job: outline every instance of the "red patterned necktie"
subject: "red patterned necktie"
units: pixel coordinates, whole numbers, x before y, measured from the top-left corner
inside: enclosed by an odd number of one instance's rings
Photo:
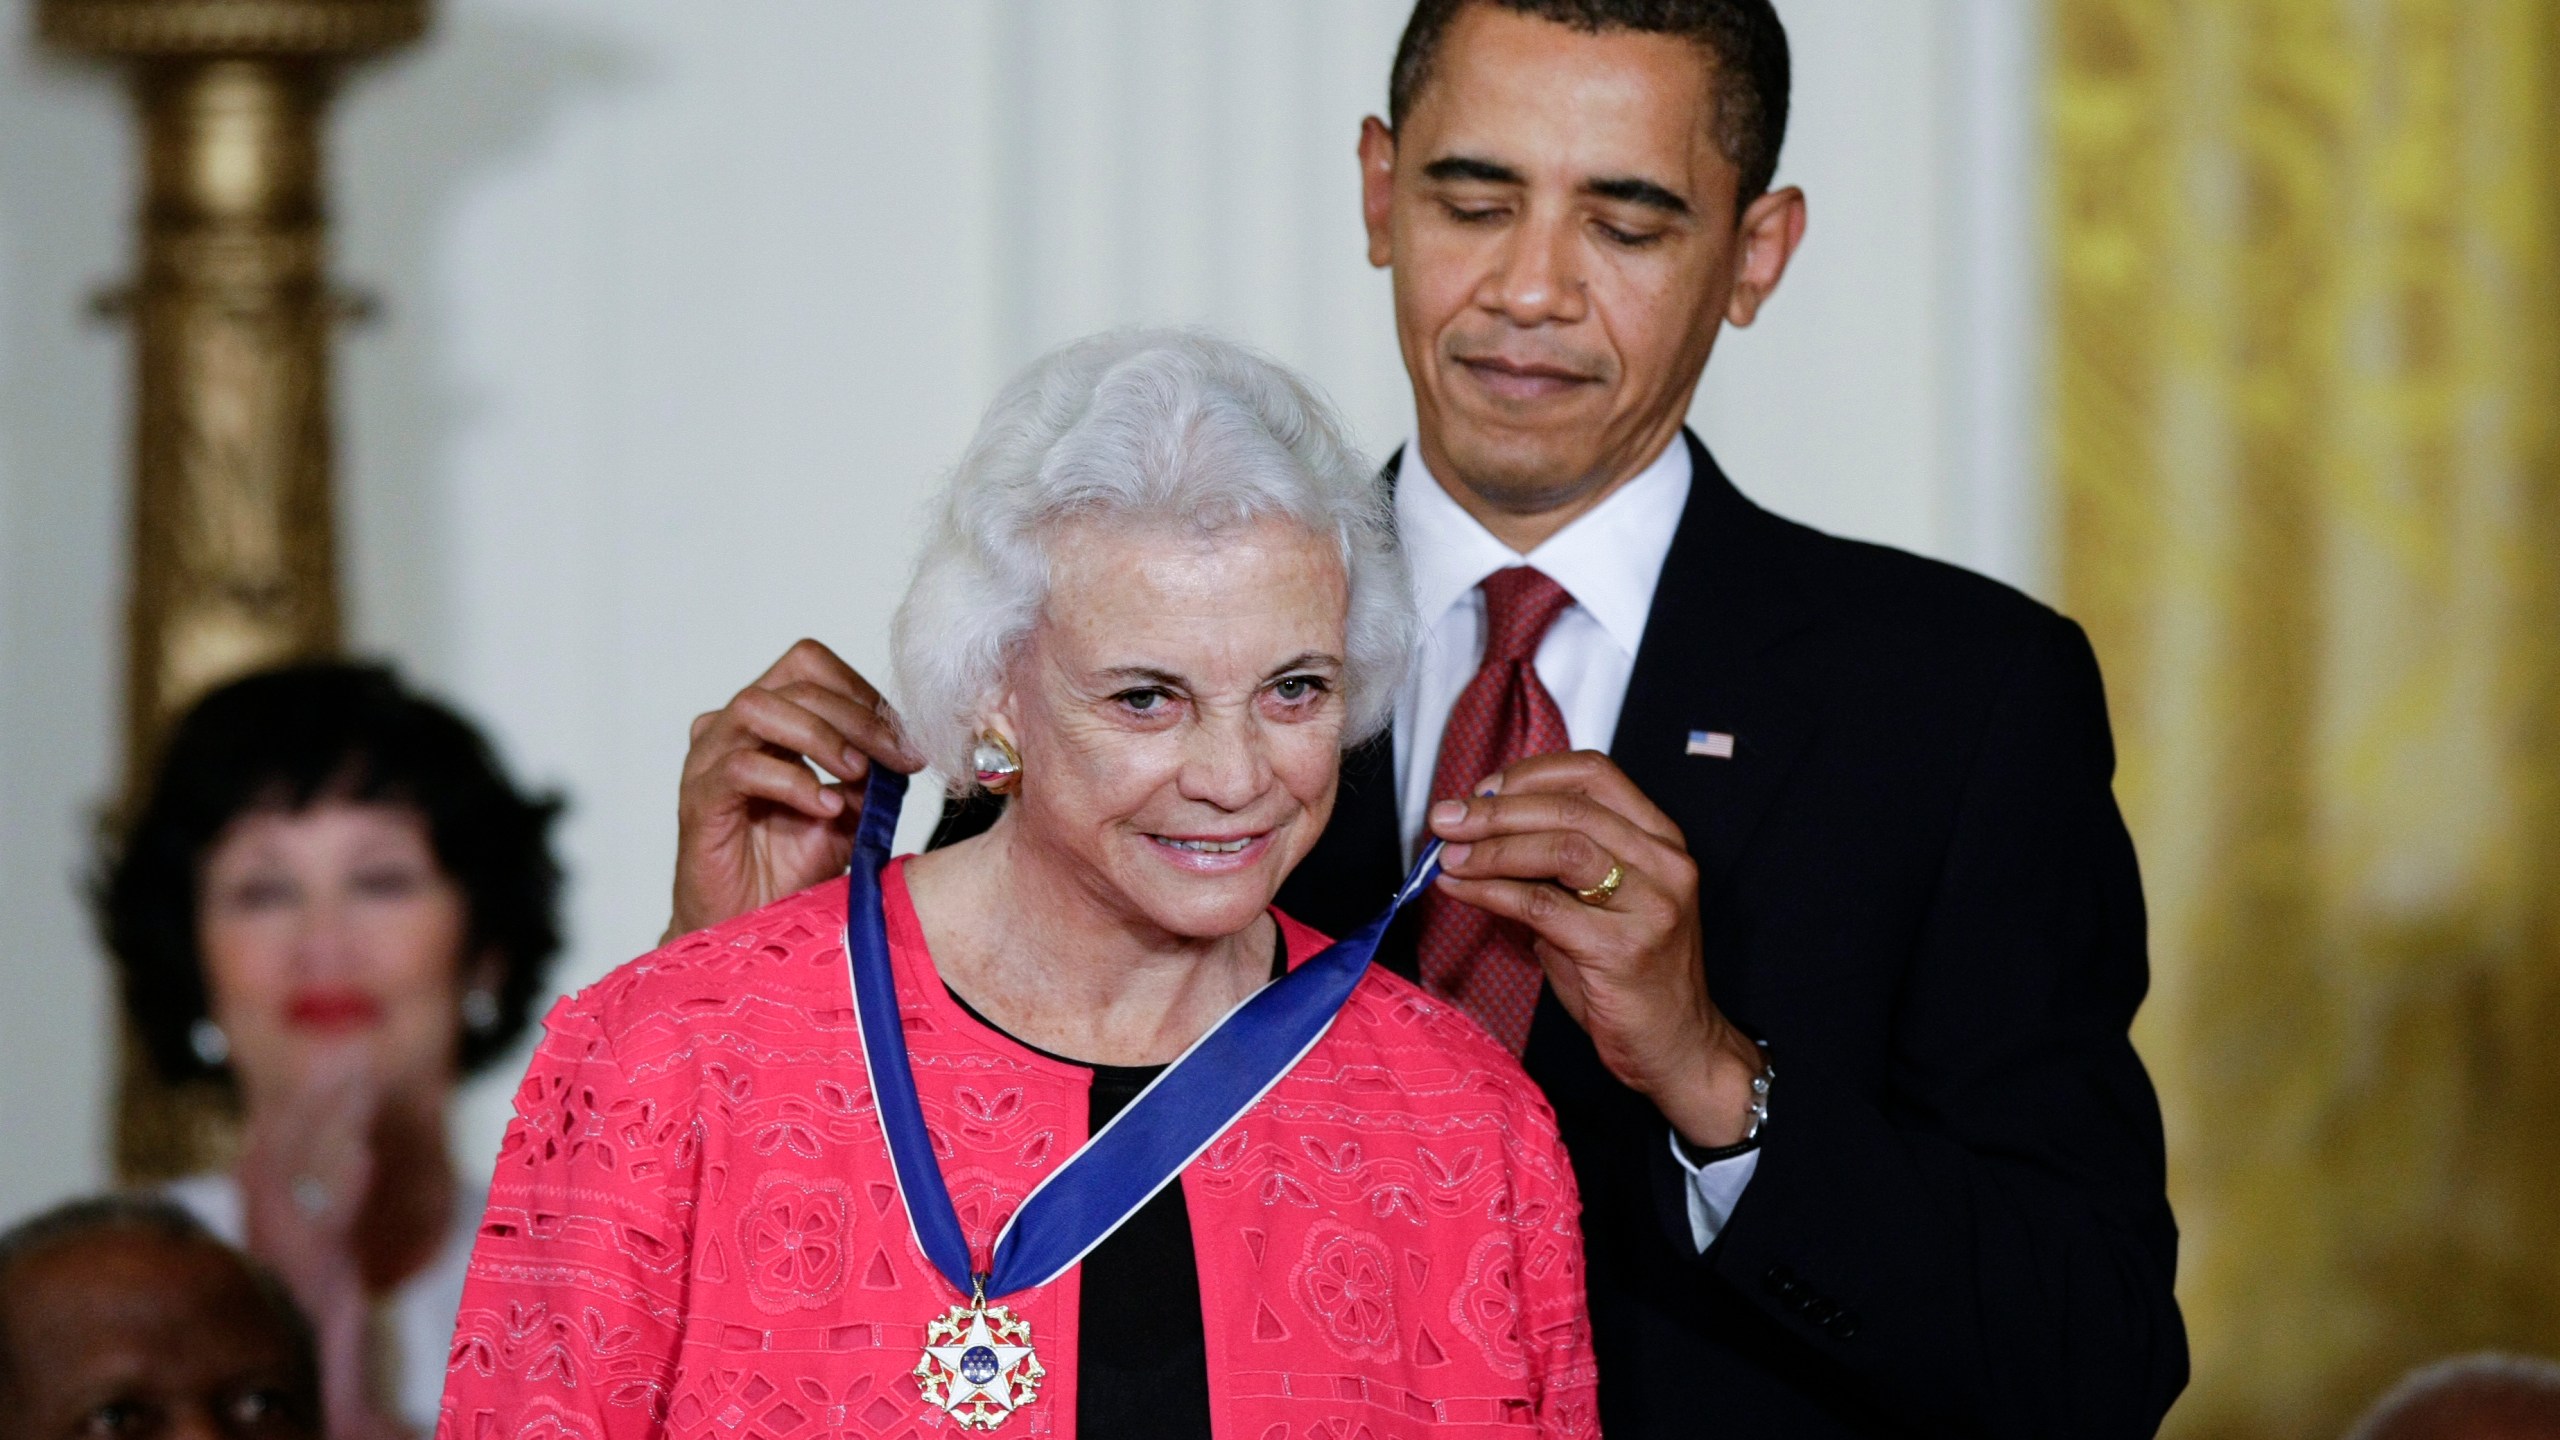
[[[1431,792],[1432,802],[1470,795],[1476,783],[1520,759],[1572,748],[1562,710],[1535,673],[1533,660],[1546,630],[1575,600],[1566,590],[1538,570],[1524,566],[1502,569],[1485,579],[1486,643],[1480,669],[1455,702],[1442,735]],[[1429,989],[1454,1001],[1517,1055],[1524,1047],[1543,981],[1529,929],[1447,898],[1435,890],[1423,896],[1418,952],[1421,978]]]

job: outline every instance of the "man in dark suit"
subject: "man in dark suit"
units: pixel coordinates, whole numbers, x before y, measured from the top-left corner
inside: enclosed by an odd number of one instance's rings
[[[1752,506],[1680,424],[1722,324],[1750,324],[1804,233],[1802,194],[1769,187],[1787,106],[1786,41],[1767,0],[1421,0],[1398,52],[1388,121],[1366,121],[1360,147],[1371,260],[1391,269],[1418,430],[1395,462],[1397,522],[1414,565],[1426,641],[1390,737],[1347,759],[1335,815],[1280,903],[1334,934],[1365,920],[1430,835],[1449,841],[1442,888],[1401,925],[1385,953],[1516,1048],[1555,1104],[1582,1186],[1605,1429],[1618,1436],[2150,1435],[2187,1375],[2156,1101],[2126,1033],[2147,985],[2140,881],[2111,792],[2112,753],[2096,662],[2077,626],[2009,590],[1947,566],[1818,534]],[[676,924],[704,925],[841,869],[850,798],[797,763],[807,755],[850,783],[874,756],[909,767],[872,687],[807,641],[726,708],[697,722],[685,783]]]

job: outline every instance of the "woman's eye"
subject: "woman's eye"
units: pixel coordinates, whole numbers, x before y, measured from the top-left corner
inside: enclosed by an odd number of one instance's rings
[[[408,867],[388,867],[360,871],[352,878],[353,887],[359,894],[375,898],[400,898],[414,893],[423,887],[424,877]]]
[[[227,907],[238,910],[257,911],[289,906],[298,900],[297,891],[291,881],[270,878],[247,880],[231,886],[223,895]]]
[[[1290,676],[1277,681],[1272,688],[1275,695],[1284,702],[1295,703],[1312,697],[1325,690],[1325,684],[1320,678],[1312,676]]]
[[[1150,688],[1126,691],[1115,697],[1124,706],[1135,713],[1146,714],[1160,712],[1169,702],[1170,698],[1163,690]]]

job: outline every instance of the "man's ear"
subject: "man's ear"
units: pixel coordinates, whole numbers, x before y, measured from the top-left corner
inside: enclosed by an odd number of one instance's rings
[[[1764,193],[1745,208],[1740,221],[1735,256],[1735,280],[1728,302],[1726,320],[1737,328],[1751,325],[1759,309],[1779,284],[1804,235],[1808,218],[1805,196],[1799,188],[1790,186]]]
[[[1376,268],[1389,268],[1393,262],[1391,218],[1393,199],[1396,142],[1393,132],[1375,115],[1363,119],[1358,148],[1361,175],[1363,215],[1367,238],[1369,263]]]

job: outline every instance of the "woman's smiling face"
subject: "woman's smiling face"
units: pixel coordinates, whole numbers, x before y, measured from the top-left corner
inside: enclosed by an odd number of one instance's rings
[[[1007,808],[1015,839],[1044,853],[1109,911],[1172,935],[1200,939],[1236,934],[1255,921],[1320,834],[1333,804],[1345,723],[1343,680],[1349,581],[1336,543],[1282,517],[1215,532],[1074,520],[1051,536],[1051,585],[1042,616],[1008,668],[1009,688],[993,719],[1023,755],[1023,783]]]

